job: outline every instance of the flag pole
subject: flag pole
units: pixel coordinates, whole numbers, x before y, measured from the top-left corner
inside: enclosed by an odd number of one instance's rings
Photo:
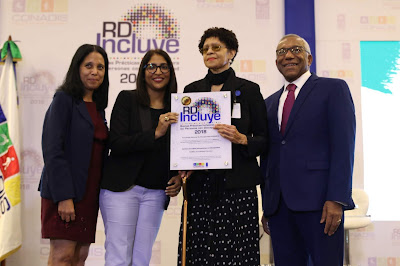
[[[185,177],[183,179],[183,193],[184,199],[183,218],[183,226],[182,245],[182,266],[186,266],[186,254],[187,234],[187,216],[188,202],[188,198],[187,183],[188,177],[186,174]]]
[[[0,266],[6,266],[6,259],[5,259],[0,262]],[[9,35],[8,40],[8,41],[12,41],[12,39],[11,35]]]

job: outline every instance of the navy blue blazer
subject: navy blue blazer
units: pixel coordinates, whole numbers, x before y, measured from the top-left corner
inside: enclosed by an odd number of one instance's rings
[[[311,211],[322,210],[325,201],[336,201],[345,204],[345,209],[353,209],[354,205],[351,195],[356,126],[354,104],[348,87],[345,81],[338,79],[322,78],[313,74],[302,87],[294,103],[283,137],[280,132],[277,117],[279,101],[283,88],[272,95],[265,100],[268,117],[269,143],[268,152],[261,157],[261,165],[264,175],[264,184],[262,188],[263,208],[265,217],[272,215],[277,209],[281,194],[289,208],[295,211]]]
[[[41,197],[53,200],[56,203],[63,200],[72,199],[77,203],[83,198],[86,188],[86,184],[91,156],[94,132],[94,126],[89,113],[83,100],[76,100],[71,96],[62,91],[55,92],[53,100],[46,113],[44,121],[42,137],[42,149],[44,161],[44,166],[39,186],[40,193]],[[100,112],[105,122],[105,112]]]

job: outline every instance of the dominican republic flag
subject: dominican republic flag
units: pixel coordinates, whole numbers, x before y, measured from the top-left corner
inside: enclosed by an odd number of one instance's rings
[[[16,46],[14,42],[8,40],[5,44],[1,53],[2,57],[5,61],[0,78],[0,261],[2,261],[21,247],[22,241],[21,218],[21,201],[20,182],[21,178],[20,173],[18,157],[19,153],[19,121],[16,82],[13,59],[13,52],[10,47],[12,47],[14,51]],[[19,49],[17,55],[19,55]]]

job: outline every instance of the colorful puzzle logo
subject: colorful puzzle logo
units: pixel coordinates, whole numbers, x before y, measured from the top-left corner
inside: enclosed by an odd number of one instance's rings
[[[68,0],[14,0],[13,3],[12,8],[13,12],[39,13],[47,13],[52,12],[56,13],[63,12],[67,12],[68,10]]]
[[[68,0],[13,0],[12,5],[12,16],[11,18],[14,23],[22,25],[27,24],[62,24],[68,22]]]
[[[204,113],[203,110],[206,109],[211,113],[213,114],[221,112],[220,111],[220,107],[218,103],[213,99],[208,97],[204,97],[199,99],[192,105],[197,108],[199,112]]]
[[[202,162],[198,163],[193,163],[193,167],[199,168],[197,167],[202,167],[205,168],[203,167],[208,167],[208,162],[204,163],[205,162]]]
[[[149,34],[156,39],[179,39],[180,29],[179,25],[176,19],[170,11],[165,9],[165,8],[155,4],[145,4],[129,9],[121,18],[122,21],[128,21],[132,23],[132,30],[136,32],[136,36],[142,38]]]
[[[363,24],[382,24],[380,25],[387,24],[395,24],[396,22],[396,17],[394,16],[361,16],[360,19],[360,23]]]
[[[234,0],[197,0],[197,3],[198,7],[205,8],[232,8],[234,3]]]
[[[243,73],[257,72],[258,73],[265,73],[266,71],[266,61],[264,60],[235,60],[232,65],[232,67],[235,71]]]

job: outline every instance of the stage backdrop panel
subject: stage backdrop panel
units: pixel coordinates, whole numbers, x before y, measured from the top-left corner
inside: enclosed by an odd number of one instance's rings
[[[275,47],[284,30],[283,5],[280,1],[260,0],[243,1],[235,0],[189,0],[149,1],[127,0],[112,1],[100,0],[0,0],[0,40],[5,41],[10,34],[21,49],[23,59],[17,66],[23,139],[21,153],[22,190],[23,200],[23,231],[24,241],[21,250],[7,260],[7,266],[26,265],[46,265],[49,249],[49,240],[41,240],[40,227],[40,197],[37,188],[43,166],[41,151],[41,134],[44,115],[57,88],[62,82],[74,53],[81,44],[88,43],[97,44],[105,48],[108,54],[110,63],[110,86],[109,105],[106,112],[109,119],[116,96],[120,91],[134,89],[139,65],[144,53],[151,48],[161,48],[167,51],[172,58],[176,71],[179,92],[183,91],[184,86],[205,76],[207,72],[197,46],[201,36],[206,29],[214,26],[225,27],[234,31],[239,41],[239,52],[233,65],[238,76],[257,82],[260,86],[265,97],[269,95],[281,86],[282,80],[275,66]],[[182,199],[181,195],[171,200],[169,208],[164,215],[161,228],[153,249],[152,265],[175,265],[177,259],[178,237]],[[95,243],[91,245],[87,265],[104,265],[104,229],[102,220],[99,216]],[[260,252],[263,259],[268,257],[268,251],[266,247]],[[267,243],[267,238],[263,236],[263,241]]]
[[[239,40],[239,53],[233,65],[237,75],[259,83],[264,97],[279,89],[283,81],[275,66],[275,47],[284,32],[284,12],[283,1],[261,0],[190,0],[148,1],[128,0],[111,1],[101,0],[0,0],[0,41],[5,42],[10,34],[20,47],[24,59],[17,65],[22,135],[21,163],[23,208],[23,247],[6,261],[8,266],[27,265],[45,265],[49,250],[49,242],[40,238],[40,199],[37,187],[43,165],[40,144],[43,118],[56,88],[62,82],[74,52],[82,43],[97,43],[105,47],[110,59],[110,95],[107,115],[109,119],[116,96],[120,90],[134,88],[139,64],[145,50],[150,47],[162,47],[170,53],[176,69],[180,93],[188,83],[203,77],[207,72],[197,48],[198,41],[206,27],[218,26],[233,29]],[[324,77],[342,78],[348,82],[356,108],[357,123],[356,150],[353,187],[364,187],[363,142],[363,122],[361,86],[361,66],[360,41],[399,41],[400,0],[322,0],[315,3],[317,74]],[[370,227],[350,232],[352,265],[400,265],[400,221],[376,221]],[[160,231],[153,250],[152,265],[175,265],[182,197],[172,199],[170,207],[165,213]],[[92,245],[87,265],[102,265],[104,261],[104,228],[100,217],[98,222],[96,243]],[[166,33],[150,20],[146,20],[146,12],[157,12],[162,23],[170,23]],[[261,253],[262,263],[266,263],[268,255],[267,244],[263,242]],[[134,26],[128,22],[133,20],[139,22]],[[373,193],[365,182],[367,192]],[[381,176],[373,176],[376,181]]]

